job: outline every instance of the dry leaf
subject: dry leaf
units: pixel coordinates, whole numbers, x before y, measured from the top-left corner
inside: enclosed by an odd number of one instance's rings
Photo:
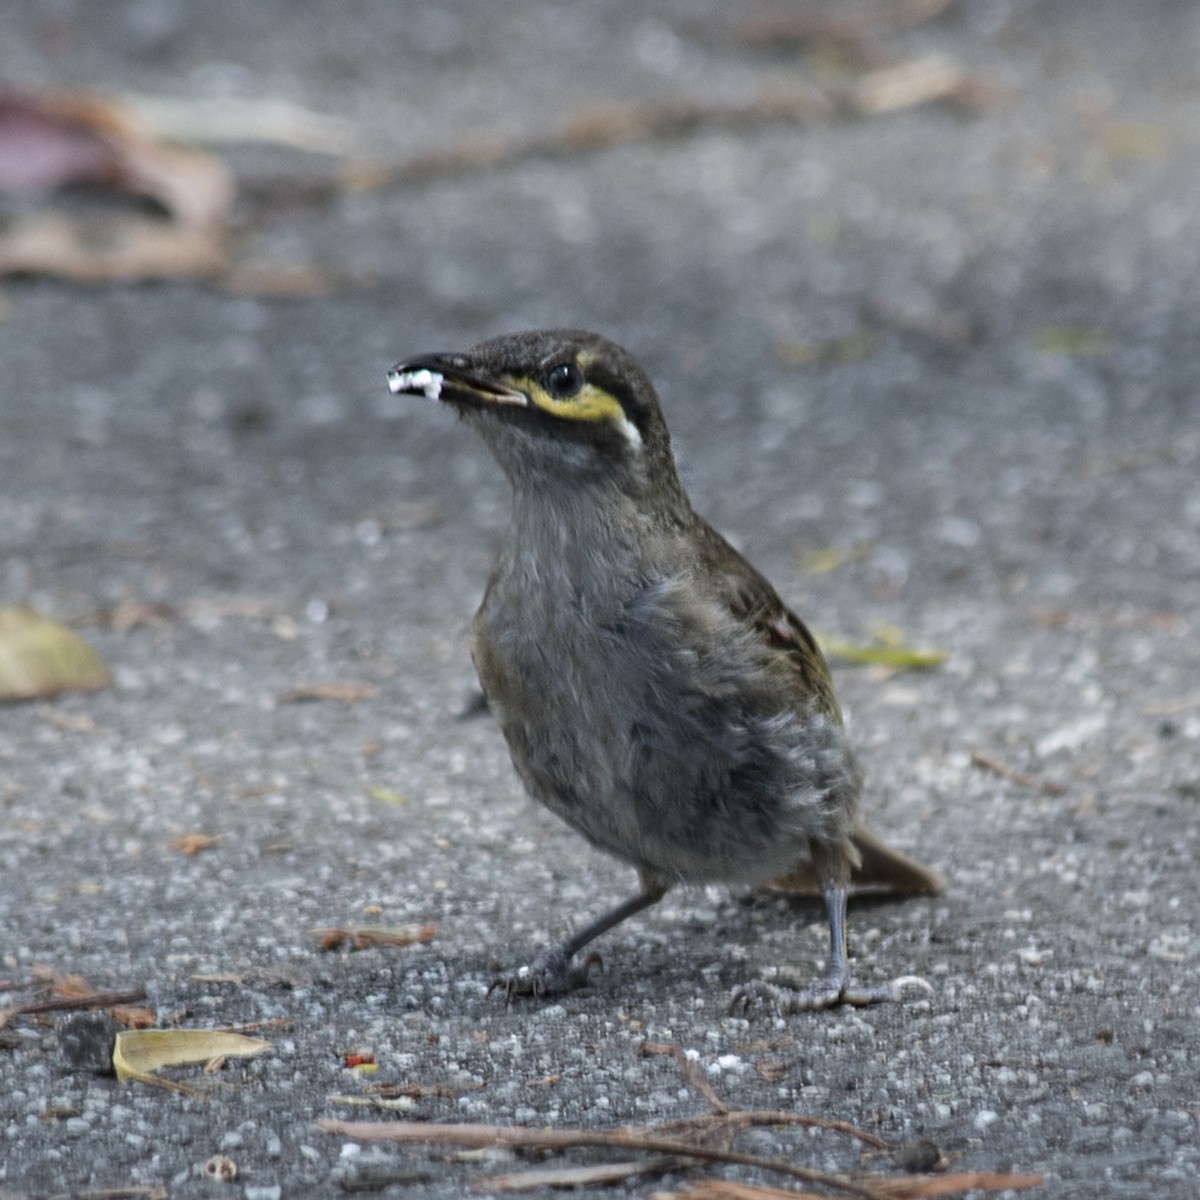
[[[154,1026],[156,1018],[155,1013],[145,1006],[117,1005],[110,1007],[107,1011],[112,1018],[128,1029],[148,1029]]]
[[[669,1157],[626,1162],[601,1163],[587,1166],[538,1168],[481,1178],[473,1183],[474,1190],[504,1192],[530,1191],[545,1188],[573,1188],[592,1187],[623,1182],[638,1175],[663,1173],[677,1168],[685,1160]],[[796,1200],[798,1193],[788,1192],[789,1200]]]
[[[169,843],[169,847],[188,857],[194,856],[200,851],[210,848],[219,842],[221,835],[209,835],[198,833],[190,833],[179,836]]]
[[[269,1042],[226,1032],[178,1029],[149,1029],[117,1033],[111,1061],[119,1081],[133,1081],[190,1092],[196,1090],[155,1077],[154,1072],[169,1066],[206,1064],[217,1058],[254,1056],[271,1047]]]
[[[104,607],[76,620],[78,624],[93,623],[120,633],[125,633],[141,625],[147,626],[165,624],[177,619],[178,613],[168,603],[125,598],[110,606]]]
[[[69,184],[90,183],[156,200],[174,218],[186,224],[213,225],[226,221],[233,199],[233,180],[224,165],[209,155],[159,138],[118,100],[92,92],[55,90],[25,91],[10,89],[0,95],[0,189],[17,192],[49,191]]]
[[[423,925],[394,927],[374,926],[338,927],[313,929],[308,931],[308,936],[318,938],[320,949],[326,951],[336,949],[348,942],[351,949],[358,950],[373,947],[402,947],[431,940],[437,930],[437,925]]]
[[[67,692],[89,691],[108,686],[112,682],[108,670],[96,652],[73,631],[23,605],[0,607],[0,702],[52,697]]]
[[[219,227],[180,224],[156,217],[94,215],[89,219],[46,212],[15,219],[0,237],[0,275],[54,275],[82,283],[131,282],[159,279],[204,279],[217,275],[226,264],[225,234]]]
[[[64,974],[40,965],[35,965],[32,972],[33,978],[41,984],[48,985],[51,995],[58,1000],[78,1000],[95,996],[98,992],[80,974]]]
[[[874,549],[870,542],[857,542],[850,545],[844,546],[814,547],[802,552],[800,558],[801,569],[809,573],[818,574],[827,573],[843,565],[868,558]]]
[[[38,713],[39,718],[56,728],[66,732],[99,735],[108,732],[99,725],[87,713],[73,713],[61,712],[51,708],[43,708]],[[102,821],[111,819],[108,815],[102,816],[96,815],[96,810],[89,810],[83,814],[89,818]]]
[[[854,664],[883,666],[892,670],[917,669],[930,669],[941,665],[949,655],[943,650],[921,650],[902,645],[881,643],[864,645],[841,642],[832,642],[821,639],[821,648],[828,658]]]
[[[378,787],[367,787],[364,792],[371,799],[383,803],[398,805],[407,804],[407,798],[401,793],[393,789]]]
[[[298,686],[283,693],[276,699],[279,704],[288,704],[306,701],[331,700],[347,704],[363,699],[374,699],[378,694],[379,689],[374,685],[358,682],[327,681]]]
[[[851,87],[848,98],[853,109],[864,116],[876,115],[954,97],[970,80],[962,68],[944,55],[934,53],[866,73]]]
[[[314,153],[345,154],[354,149],[354,129],[342,119],[311,111],[289,102],[272,98],[212,97],[176,97],[137,95],[124,97],[124,103],[144,124],[159,135],[176,141],[202,143],[264,143],[282,145]]]
[[[777,358],[786,367],[805,367],[825,364],[845,365],[860,361],[871,356],[878,350],[879,336],[871,330],[862,330],[845,336],[820,342],[785,340],[776,347]]]
[[[21,193],[51,190],[69,183],[109,181],[116,173],[117,165],[109,142],[95,129],[77,119],[72,106],[53,94],[33,94],[8,88],[0,92],[0,190]]]
[[[1033,335],[1033,346],[1039,353],[1072,357],[1093,356],[1108,353],[1112,347],[1112,339],[1105,331],[1086,327],[1062,325],[1046,325],[1036,330]]]
[[[790,1189],[718,1179],[705,1179],[686,1184],[687,1190],[682,1192],[653,1192],[647,1200],[828,1200],[824,1194],[807,1191],[795,1191]]]
[[[141,213],[35,212],[12,219],[0,237],[0,274],[49,274],[87,283],[212,276],[226,266],[226,228],[234,196],[233,178],[222,162],[208,154],[160,139],[117,100],[87,91],[10,91],[0,94],[0,191],[49,192],[67,185],[83,183],[126,195],[151,198],[165,210],[165,217]]]

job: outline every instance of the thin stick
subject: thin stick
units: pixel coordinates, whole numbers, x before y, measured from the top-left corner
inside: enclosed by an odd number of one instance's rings
[[[21,1015],[82,1009],[104,1008],[146,1000],[147,994],[144,988],[140,987],[122,992],[99,992],[77,997],[62,998],[33,1002],[6,1010],[6,1018]]]
[[[1067,791],[1063,785],[1048,781],[1041,780],[1034,776],[1010,766],[981,751],[972,751],[971,756],[971,763],[1020,786],[1029,788],[1048,796],[1062,796]]]
[[[890,1193],[846,1177],[797,1166],[786,1161],[696,1145],[686,1141],[663,1138],[634,1129],[599,1131],[572,1129],[537,1129],[479,1124],[407,1124],[395,1122],[362,1122],[322,1119],[316,1123],[321,1131],[363,1141],[389,1141],[407,1144],[453,1145],[471,1149],[501,1148],[518,1149],[565,1149],[593,1147],[627,1150],[633,1149],[659,1155],[672,1155],[759,1168],[871,1200],[888,1200]]]

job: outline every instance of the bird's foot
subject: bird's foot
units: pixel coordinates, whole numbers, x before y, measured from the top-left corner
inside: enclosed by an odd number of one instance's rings
[[[746,1013],[759,1004],[772,1009],[781,1017],[800,1012],[818,1011],[840,1006],[865,1007],[877,1004],[903,1001],[907,987],[914,987],[931,995],[934,988],[925,980],[916,976],[902,976],[876,988],[866,988],[853,985],[847,975],[826,975],[810,989],[794,990],[758,981],[751,981],[734,990],[731,1001],[731,1012]]]
[[[599,954],[590,954],[577,964],[559,947],[540,953],[532,964],[520,967],[516,971],[495,977],[488,991],[503,991],[507,1003],[519,996],[545,997],[563,994],[587,985],[592,967],[603,965]]]

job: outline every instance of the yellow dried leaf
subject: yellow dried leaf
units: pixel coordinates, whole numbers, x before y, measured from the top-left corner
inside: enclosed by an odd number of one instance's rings
[[[116,1035],[112,1059],[117,1078],[122,1081],[130,1080],[179,1090],[192,1091],[180,1085],[156,1078],[154,1072],[164,1067],[208,1063],[217,1058],[228,1057],[251,1057],[271,1047],[270,1042],[237,1034],[215,1031],[176,1029],[145,1029],[124,1031]]]
[[[822,341],[785,340],[776,347],[777,358],[786,367],[805,367],[825,364],[844,365],[856,362],[871,356],[878,350],[878,336],[874,331],[863,330],[845,336]]]
[[[94,690],[108,686],[111,681],[108,669],[95,651],[73,631],[24,605],[0,606],[0,701],[15,701],[56,696],[65,692]]]
[[[1039,353],[1074,357],[1093,356],[1106,353],[1112,348],[1112,338],[1105,332],[1098,329],[1065,325],[1059,326],[1047,325],[1036,330],[1033,336],[1034,347]]]
[[[807,572],[815,574],[827,573],[847,563],[859,561],[871,555],[872,548],[869,543],[859,542],[846,546],[814,547],[803,551],[800,557],[800,567]]]
[[[367,787],[366,794],[370,799],[389,804],[402,805],[407,803],[406,797],[400,792],[390,789],[379,787]]]
[[[877,665],[895,670],[910,669],[930,669],[940,665],[947,659],[947,653],[939,649],[920,650],[900,644],[858,644],[822,641],[822,650],[829,659],[861,665]]]

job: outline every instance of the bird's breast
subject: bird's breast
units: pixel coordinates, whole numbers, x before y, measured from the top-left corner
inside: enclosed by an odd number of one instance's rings
[[[509,559],[494,578],[475,621],[474,655],[483,688],[492,702],[518,772],[532,795],[602,848],[642,869],[678,879],[764,879],[782,873],[806,852],[809,837],[838,839],[844,832],[855,804],[854,766],[840,728],[826,718],[801,715],[779,692],[762,664],[763,645],[720,610],[695,606],[685,575],[616,579],[591,590],[544,562],[527,566]]]

